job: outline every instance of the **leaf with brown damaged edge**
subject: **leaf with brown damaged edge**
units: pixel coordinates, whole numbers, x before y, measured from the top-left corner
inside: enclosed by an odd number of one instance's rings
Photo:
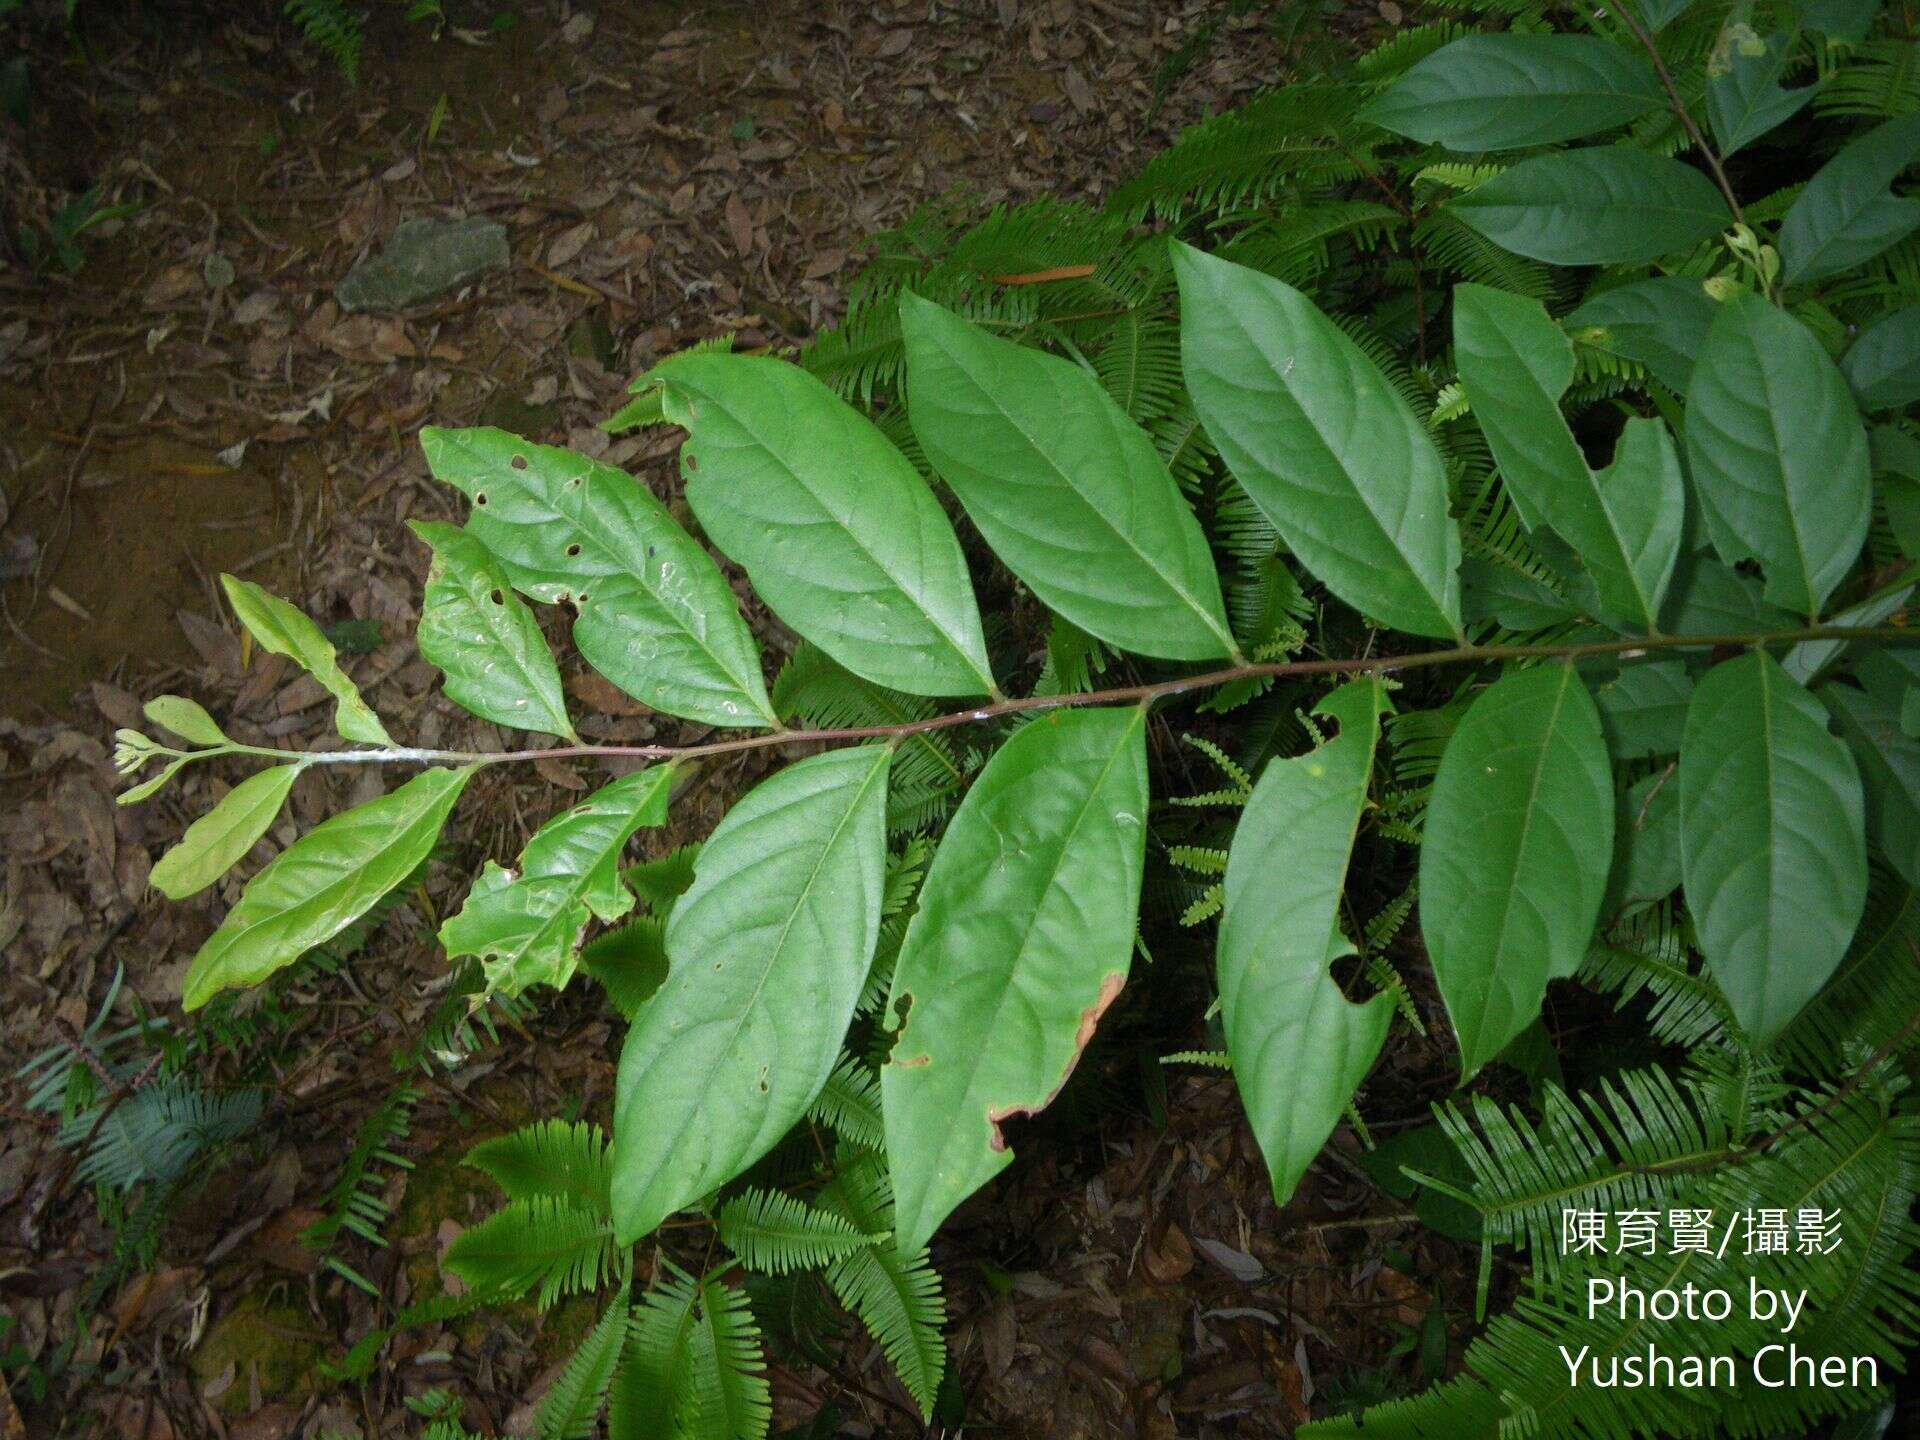
[[[1055,713],[1025,727],[992,758],[956,814],[931,868],[897,965],[890,1011],[906,1020],[881,1078],[887,1147],[897,1201],[896,1244],[908,1254],[923,1246],[947,1214],[1012,1161],[1003,1122],[1045,1109],[1064,1085],[1128,975],[1143,860],[1147,788],[1144,709]]]

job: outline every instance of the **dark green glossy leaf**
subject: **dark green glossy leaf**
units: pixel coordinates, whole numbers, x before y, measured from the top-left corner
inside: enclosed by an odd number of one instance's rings
[[[1857,561],[1869,527],[1871,498],[1866,432],[1843,378],[1811,332],[1795,318],[1751,293],[1726,301],[1712,328],[1689,385],[1686,442],[1693,483],[1714,547],[1728,564],[1757,559],[1766,573],[1766,600],[1798,615],[1814,616]]]
[[[427,578],[417,639],[422,656],[444,672],[446,695],[471,713],[502,726],[550,734],[579,743],[568,718],[559,673],[538,624],[529,608],[514,593],[511,579],[482,542],[460,529],[440,522],[413,521],[410,528],[433,550],[434,558]]]
[[[906,1254],[920,1249],[952,1210],[1014,1159],[1000,1127],[1009,1118],[1043,1110],[1062,1087],[1127,976],[1134,941],[1148,800],[1143,709],[1053,711],[1023,728],[997,752],[973,784],[936,852],[896,964],[888,1014],[905,1020],[882,1073],[887,1149],[897,1204],[895,1245]]]
[[[379,799],[327,819],[280,854],[252,880],[221,926],[196,954],[185,978],[183,1004],[196,1010],[220,990],[256,984],[343,931],[409,875],[430,855],[445,819],[474,770],[470,767],[458,770],[430,769]]]
[[[1641,661],[1623,666],[1616,675],[1594,686],[1592,692],[1612,756],[1620,760],[1678,754],[1693,684],[1682,660]]]
[[[628,913],[634,902],[618,871],[626,842],[642,827],[664,825],[673,771],[661,764],[624,776],[539,828],[521,853],[517,874],[489,860],[460,910],[443,923],[439,936],[450,958],[480,956],[489,994],[512,998],[536,983],[563,989],[575,971],[582,932],[591,917],[610,922]]]
[[[1853,342],[1839,364],[1863,412],[1875,412],[1899,409],[1920,401],[1920,304],[1892,312],[1876,321]]]
[[[1664,103],[1659,82],[1651,67],[1621,46],[1598,37],[1568,34],[1474,34],[1454,41],[1417,62],[1390,89],[1362,112],[1362,117],[1396,133],[1461,152],[1490,152],[1575,139],[1629,123]]]
[[[1703,345],[1718,308],[1699,281],[1663,276],[1623,285],[1592,296],[1564,319],[1565,329],[1595,347],[1644,365],[1654,378],[1677,394],[1684,394],[1697,353]]]
[[[1684,491],[1678,456],[1662,421],[1630,418],[1618,442],[1614,463],[1598,475],[1590,469],[1558,405],[1576,371],[1572,345],[1538,302],[1469,283],[1454,290],[1454,331],[1461,378],[1515,504],[1528,528],[1550,527],[1574,550],[1596,585],[1602,617],[1637,630],[1654,631],[1679,547],[1684,518]]]
[[[1785,280],[1797,284],[1812,283],[1860,265],[1920,227],[1920,198],[1892,194],[1889,187],[1903,170],[1920,158],[1920,114],[1908,114],[1887,121],[1840,150],[1801,191],[1781,225],[1777,242]]]
[[[1067,360],[997,338],[933,303],[907,293],[901,299],[912,425],[932,465],[946,479],[989,546],[1045,604],[1088,633],[1129,651],[1167,659],[1210,660],[1237,653],[1223,610],[1219,581],[1205,536],[1147,435],[1127,417],[1089,372]]]
[[[1657,902],[1671,894],[1683,881],[1679,825],[1679,787],[1671,766],[1646,777],[1620,792],[1615,820],[1615,852],[1602,913],[1611,914]]]
[[[1732,225],[1732,218],[1713,182],[1685,163],[1631,147],[1595,147],[1532,157],[1522,161],[1451,202],[1449,207],[1460,219],[1498,245],[1517,254],[1559,265],[1634,264],[1692,248]]]
[[[1606,747],[1594,703],[1572,666],[1557,663],[1508,674],[1475,700],[1446,747],[1436,775],[1419,857],[1420,922],[1441,994],[1460,1042],[1463,1074],[1471,1077],[1537,1018],[1548,981],[1572,975],[1586,952],[1605,890],[1613,840],[1614,794]]]
[[[1731,39],[1723,71],[1710,77],[1707,92],[1707,117],[1724,159],[1779,126],[1807,105],[1820,87],[1815,83],[1787,91],[1780,85],[1791,51],[1789,35],[1778,34],[1762,39],[1740,25],[1745,34]]]
[[[1819,694],[1840,721],[1842,733],[1858,764],[1863,782],[1867,838],[1897,874],[1911,884],[1920,884],[1920,743],[1903,728],[1901,711],[1871,691],[1836,683],[1821,688]]]
[[[1176,244],[1173,252],[1181,297],[1182,363],[1195,408],[1236,479],[1305,567],[1343,600],[1377,622],[1416,634],[1450,638],[1460,635],[1459,531],[1449,512],[1444,467],[1430,437],[1402,398],[1364,353],[1298,290],[1260,273]]]
[[[672,357],[651,373],[663,387],[666,416],[691,432],[682,454],[687,500],[712,542],[746,569],[756,590],[775,614],[856,674],[883,686],[917,695],[976,695],[995,691],[968,571],[948,518],[913,466],[868,420],[806,371],[784,361],[708,351]]]
[[[1349,1002],[1328,972],[1329,962],[1355,951],[1338,924],[1350,856],[1367,797],[1386,694],[1379,679],[1351,682],[1326,697],[1315,711],[1337,722],[1339,735],[1304,756],[1270,762],[1258,782],[1235,831],[1224,880],[1224,909],[1216,955],[1221,1009],[1234,1080],[1267,1163],[1276,1203],[1284,1205],[1333,1130],[1382,1047],[1392,1015],[1392,998],[1380,993],[1359,1006]]]
[[[486,546],[522,593],[544,603],[575,604],[573,639],[588,663],[625,692],[666,713],[719,726],[778,726],[767,699],[758,653],[723,576],[707,552],[689,537],[648,490],[628,474],[563,449],[532,444],[498,429],[425,429],[420,438],[433,474],[474,500],[465,529]]]
[[[1689,712],[1679,771],[1685,894],[1708,966],[1750,1037],[1759,1044],[1772,1040],[1816,993],[1841,960],[1860,919],[1867,889],[1861,781],[1845,745],[1828,731],[1826,711],[1768,655],[1751,653],[1714,667],[1697,686]]]
[[[850,1022],[875,949],[884,883],[886,785],[890,751],[869,746],[819,754],[775,773],[734,806],[699,852],[693,885],[674,906],[666,934],[669,976],[634,1019],[622,1053],[616,1091],[614,1212],[620,1243],[630,1244],[759,1160],[799,1120],[827,1080]]]
[[[1683,555],[1675,567],[1666,610],[1665,630],[1675,635],[1747,635],[1792,628],[1802,620],[1763,599],[1760,581],[1737,571],[1710,554]]]

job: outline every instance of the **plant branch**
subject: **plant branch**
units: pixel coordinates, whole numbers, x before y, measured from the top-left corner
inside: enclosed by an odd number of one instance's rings
[[[1246,664],[1157,682],[1078,693],[1025,696],[898,724],[768,732],[691,745],[583,745],[498,752],[455,751],[408,747],[310,752],[235,745],[232,751],[310,764],[397,763],[477,765],[602,757],[672,761],[802,743],[834,744],[880,739],[889,741],[1028,712],[1128,704],[1143,704],[1250,679],[1397,673],[1454,664],[1478,664],[1517,660],[1575,659],[1613,655],[1633,659],[1658,650],[1744,648],[1815,641],[1920,640],[1920,630],[1897,627],[1811,626],[1787,631],[1697,636],[1657,635],[1573,644],[1468,645],[1399,655]]]
[[[1725,172],[1720,156],[1711,146],[1679,95],[1676,85],[1650,33],[1645,30],[1631,13],[1632,0],[1622,0],[1615,8],[1615,13],[1648,55],[1669,101],[1669,107],[1682,124],[1694,145],[1699,149],[1736,222],[1745,224],[1743,210]]]

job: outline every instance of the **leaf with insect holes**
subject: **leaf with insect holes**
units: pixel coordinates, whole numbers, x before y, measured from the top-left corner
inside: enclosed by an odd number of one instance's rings
[[[170,899],[181,900],[209,886],[249,852],[271,826],[302,767],[288,763],[260,771],[229,791],[211,811],[197,819],[151,870],[150,883]]]
[[[1608,39],[1573,34],[1476,34],[1453,41],[1416,62],[1360,116],[1398,134],[1460,152],[1491,152],[1574,139],[1624,125],[1664,104],[1658,77],[1644,61]]]
[[[1133,946],[1144,851],[1147,787],[1144,710],[1055,711],[1025,726],[993,756],[967,793],[936,852],[897,959],[888,1014],[905,1020],[881,1075],[886,1142],[897,1204],[897,1249],[910,1254],[924,1246],[942,1219],[1014,1158],[999,1127],[1009,1118],[1043,1110],[1065,1082],[1127,976]]]
[[[1680,161],[1629,146],[1600,146],[1526,158],[1450,202],[1446,208],[1492,242],[1519,255],[1557,265],[1637,264],[1691,248],[1732,225],[1732,217],[1714,184],[1699,171]]]
[[[444,672],[446,695],[471,713],[505,727],[537,731],[579,743],[568,718],[558,670],[534,615],[513,591],[511,579],[482,542],[457,527],[438,522],[411,521],[410,528],[433,552],[416,639],[422,656]]]
[[[1605,890],[1613,841],[1615,800],[1606,746],[1595,704],[1571,664],[1551,663],[1507,674],[1475,699],[1446,746],[1436,775],[1420,850],[1419,922],[1443,1000],[1459,1040],[1463,1075],[1469,1078],[1536,1020],[1549,980],[1571,976],[1586,953]]]
[[[693,884],[674,905],[665,936],[670,965],[666,980],[635,1017],[624,1045],[616,1084],[613,1202],[620,1243],[631,1244],[759,1159],[800,1119],[829,1078],[860,994],[877,940],[885,870],[885,807],[890,751],[881,745],[820,753],[775,773],[738,802],[699,851]]]
[[[1821,988],[1845,954],[1864,909],[1867,880],[1862,785],[1847,745],[1830,733],[1825,709],[1768,655],[1753,652],[1713,667],[1694,689],[1679,761],[1682,854],[1685,894],[1708,968],[1752,1041],[1764,1044],[1779,1033]]]
[[[581,934],[591,917],[607,922],[628,913],[635,901],[618,873],[626,842],[642,827],[665,824],[673,767],[658,764],[618,779],[540,828],[522,851],[518,875],[489,861],[460,911],[444,921],[439,934],[450,958],[480,956],[489,994],[512,999],[536,983],[563,989],[577,967]]]
[[[1597,588],[1602,617],[1639,631],[1654,631],[1681,542],[1684,517],[1684,491],[1678,453],[1662,420],[1630,418],[1617,443],[1614,462],[1601,472],[1592,471],[1559,406],[1577,368],[1572,344],[1537,301],[1470,283],[1454,290],[1454,330],[1459,371],[1470,402],[1521,517],[1530,529],[1547,526],[1574,549]]]
[[[223,573],[221,582],[238,618],[264,650],[292,659],[309,673],[336,701],[336,730],[346,739],[381,746],[393,746],[393,740],[350,680],[339,667],[336,650],[313,620],[290,604],[248,581]]]
[[[1330,961],[1356,952],[1339,927],[1339,911],[1355,837],[1366,802],[1383,712],[1389,709],[1384,686],[1377,678],[1350,682],[1326,697],[1314,710],[1338,723],[1338,735],[1305,755],[1268,763],[1235,830],[1226,870],[1224,911],[1216,950],[1220,1005],[1234,1079],[1268,1167],[1276,1204],[1285,1205],[1333,1130],[1383,1045],[1394,1009],[1392,996],[1381,992],[1360,1005],[1349,1002],[1328,971]]]
[[[1843,377],[1811,331],[1799,320],[1754,294],[1740,294],[1723,303],[1693,372],[1687,396],[1686,446],[1692,480],[1714,548],[1729,565],[1756,559],[1766,574],[1765,600],[1798,615],[1814,617],[1859,558],[1870,524],[1872,504],[1867,433]]]
[[[671,357],[650,374],[662,387],[666,418],[690,431],[682,452],[686,499],[712,542],[745,568],[755,589],[775,614],[853,672],[879,685],[917,695],[982,695],[996,690],[967,566],[947,515],[912,465],[866,418],[806,371],[784,360],[707,351]]]
[[[908,417],[928,459],[953,490],[987,544],[1047,606],[1091,635],[1133,652],[1165,659],[1212,660],[1235,654],[1217,573],[1205,535],[1146,433],[1131,421],[1087,370],[1063,358],[998,338],[938,305],[908,293],[899,302],[912,400]]]
[[[475,768],[429,769],[384,797],[329,818],[285,850],[254,878],[220,927],[197,952],[184,979],[185,1009],[196,1010],[223,989],[256,984],[344,930],[411,874],[430,854],[446,818]]]
[[[435,476],[465,493],[475,503],[464,528],[489,550],[520,592],[542,603],[571,602],[577,609],[572,638],[589,664],[625,692],[665,713],[718,726],[778,726],[768,701],[757,651],[727,583],[709,554],[680,527],[648,489],[624,472],[560,448],[536,445],[494,428],[452,430],[431,427],[421,432],[421,445]]]
[[[1182,367],[1199,416],[1239,484],[1305,567],[1346,603],[1383,624],[1419,635],[1454,638],[1461,634],[1459,529],[1449,514],[1445,468],[1430,436],[1377,366],[1299,290],[1260,273],[1176,243],[1173,252],[1181,299]]]

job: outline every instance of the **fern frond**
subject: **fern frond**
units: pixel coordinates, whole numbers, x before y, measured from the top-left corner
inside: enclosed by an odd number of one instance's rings
[[[615,1299],[582,1343],[536,1409],[535,1422],[541,1440],[586,1440],[597,1424],[629,1333],[630,1308],[623,1294]]]
[[[884,1150],[884,1128],[879,1087],[871,1069],[856,1057],[843,1053],[822,1090],[808,1110],[808,1118],[833,1130],[843,1141],[876,1154]]]
[[[906,1257],[891,1245],[865,1247],[832,1263],[826,1278],[833,1291],[874,1337],[929,1421],[946,1364],[946,1353],[941,1334],[947,1316],[939,1279],[925,1249]],[[893,1230],[893,1204],[882,1162],[878,1157],[842,1150],[834,1180],[821,1195],[822,1207],[835,1211],[863,1233]]]
[[[731,1288],[712,1275],[700,1284],[698,1321],[691,1338],[690,1351],[693,1395],[697,1409],[690,1422],[682,1421],[683,1433],[715,1440],[764,1440],[773,1414],[760,1333],[745,1292]]]
[[[609,1143],[598,1127],[586,1122],[546,1119],[506,1135],[481,1142],[468,1152],[463,1163],[488,1175],[513,1202],[544,1197],[561,1200],[604,1218],[611,1218],[612,1159]]]
[[[608,1002],[630,1023],[663,982],[669,969],[664,942],[665,922],[656,915],[641,915],[594,938],[580,950],[580,968],[604,988]]]
[[[784,1274],[793,1270],[819,1268],[866,1245],[878,1243],[886,1236],[860,1233],[844,1216],[815,1208],[790,1195],[751,1188],[723,1204],[717,1221],[721,1240],[748,1269],[770,1274]]]
[[[422,1093],[412,1085],[401,1084],[361,1124],[340,1175],[326,1199],[324,1216],[301,1233],[302,1242],[316,1249],[328,1250],[344,1229],[377,1247],[385,1244],[381,1230],[389,1216],[387,1206],[371,1172],[376,1163],[411,1171],[413,1163],[392,1149],[409,1130],[413,1111]]]
[[[245,1135],[257,1124],[263,1108],[260,1092],[250,1089],[215,1095],[186,1076],[172,1076],[151,1080],[115,1105],[105,1100],[76,1114],[61,1127],[60,1142],[69,1149],[91,1140],[73,1175],[79,1182],[123,1191],[148,1181],[171,1182],[212,1149]],[[112,1108],[100,1118],[104,1105]]]
[[[285,13],[301,31],[305,38],[322,50],[337,64],[350,84],[356,83],[363,39],[364,14],[346,0],[285,0]]]
[[[513,1201],[454,1239],[443,1258],[443,1266],[470,1287],[521,1295],[537,1290],[536,1303],[543,1310],[565,1295],[600,1289],[626,1263],[628,1252],[615,1244],[611,1221],[589,1208],[551,1195],[538,1195]]]

